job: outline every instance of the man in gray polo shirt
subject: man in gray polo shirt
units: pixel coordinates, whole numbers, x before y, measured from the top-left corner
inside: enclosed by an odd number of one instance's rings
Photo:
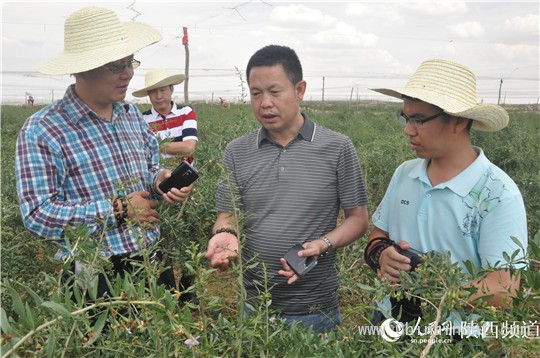
[[[338,303],[336,292],[339,284],[335,265],[336,249],[352,243],[365,233],[368,225],[367,200],[363,176],[355,148],[348,137],[317,125],[299,110],[306,90],[306,83],[303,79],[301,64],[295,52],[287,47],[271,45],[258,50],[251,58],[246,70],[253,113],[262,126],[259,130],[231,141],[225,150],[223,166],[227,174],[221,177],[216,196],[217,218],[206,256],[214,267],[226,270],[237,257],[239,222],[246,238],[242,243],[242,258],[244,263],[259,262],[256,267],[244,269],[244,281],[248,303],[257,309],[260,293],[264,291],[264,266],[267,273],[272,301],[271,308],[290,325],[296,320],[320,333],[335,328],[340,322]],[[298,255],[318,257],[318,263],[311,271],[301,278],[292,271],[283,256],[295,244],[303,244],[304,249]],[[336,227],[339,210],[344,209],[345,219]],[[244,214],[238,221],[238,213]]]

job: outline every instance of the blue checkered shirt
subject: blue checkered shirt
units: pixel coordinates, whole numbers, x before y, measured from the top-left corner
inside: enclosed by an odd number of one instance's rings
[[[118,227],[112,205],[113,198],[119,195],[126,195],[134,191],[148,191],[156,198],[153,184],[159,170],[159,157],[158,142],[136,106],[123,102],[113,103],[112,121],[101,118],[76,96],[73,84],[67,90],[63,98],[44,108],[27,119],[18,137],[16,151],[16,177],[20,209],[25,227],[35,236],[58,241],[64,248],[59,250],[54,257],[61,259],[69,255],[65,238],[67,228],[85,226],[92,238],[99,240],[100,250],[106,256],[124,254],[139,251],[141,247],[155,244],[159,237],[159,226],[150,229]]]

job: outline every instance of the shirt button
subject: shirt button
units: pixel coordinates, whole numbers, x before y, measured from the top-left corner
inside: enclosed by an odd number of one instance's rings
[[[285,152],[288,150],[284,149],[282,151],[283,153],[287,153]]]
[[[430,198],[431,198],[431,194],[427,194],[427,197]]]
[[[280,167],[280,170],[283,171],[286,169],[284,167]]]

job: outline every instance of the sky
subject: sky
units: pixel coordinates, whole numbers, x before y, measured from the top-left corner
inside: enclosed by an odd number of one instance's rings
[[[141,21],[161,31],[163,40],[134,54],[141,64],[130,84],[127,99],[132,100],[131,92],[144,87],[144,75],[151,68],[164,68],[173,73],[185,73],[185,49],[182,43],[182,27],[188,27],[190,57],[189,100],[217,101],[220,96],[234,102],[249,94],[244,81],[246,65],[252,53],[269,44],[285,45],[294,49],[301,60],[307,85],[305,100],[328,100],[391,100],[368,89],[383,87],[402,87],[421,62],[430,58],[441,58],[456,61],[469,67],[477,76],[477,102],[512,104],[516,103],[537,104],[539,100],[539,2],[478,2],[439,1],[435,2],[293,1],[134,1],[104,2],[2,1],[2,52],[1,61],[2,103],[24,103],[26,92],[32,93],[38,104],[48,103],[62,96],[67,86],[75,81],[71,76],[48,76],[36,72],[34,65],[63,52],[63,24],[70,14],[86,6],[101,6],[114,10],[122,21]],[[184,99],[184,84],[175,86],[175,97],[181,103]]]

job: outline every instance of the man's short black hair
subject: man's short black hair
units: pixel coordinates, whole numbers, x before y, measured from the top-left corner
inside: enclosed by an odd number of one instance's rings
[[[294,86],[303,79],[302,67],[299,59],[295,51],[289,47],[277,45],[269,45],[262,48],[253,54],[248,63],[246,72],[247,81],[249,85],[250,70],[255,67],[282,65],[287,76]]]

